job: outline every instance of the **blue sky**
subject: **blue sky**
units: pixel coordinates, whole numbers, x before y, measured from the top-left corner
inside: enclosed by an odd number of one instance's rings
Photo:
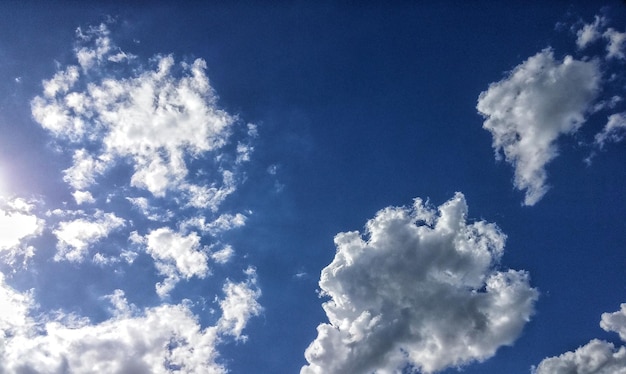
[[[0,373],[415,373],[626,373],[626,200],[624,196],[626,139],[626,8],[622,1],[519,2],[343,4],[299,2],[267,5],[224,2],[150,5],[8,2],[0,4],[0,243]]]

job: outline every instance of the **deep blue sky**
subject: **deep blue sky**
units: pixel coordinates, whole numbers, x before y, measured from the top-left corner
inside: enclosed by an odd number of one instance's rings
[[[7,286],[21,292],[31,289],[39,309],[29,312],[41,324],[55,311],[89,318],[94,326],[112,319],[105,296],[120,288],[136,307],[135,318],[162,304],[182,306],[187,298],[201,328],[219,324],[220,310],[214,299],[224,299],[223,285],[229,280],[262,292],[255,298],[263,309],[246,320],[245,341],[223,331],[219,362],[234,373],[294,373],[307,363],[303,352],[317,338],[316,326],[329,322],[318,293],[321,270],[333,262],[337,250],[332,238],[340,232],[364,231],[364,225],[386,206],[411,206],[417,196],[436,208],[462,191],[469,208],[467,223],[494,222],[507,237],[503,256],[489,271],[525,270],[539,295],[529,320],[511,346],[502,346],[495,355],[461,361],[463,373],[527,373],[544,359],[574,350],[596,338],[623,345],[616,333],[600,329],[601,314],[615,312],[626,299],[626,256],[625,141],[594,144],[594,136],[602,131],[609,115],[624,112],[624,102],[595,111],[591,107],[613,97],[624,98],[624,58],[607,56],[605,36],[579,49],[576,32],[599,16],[606,20],[598,29],[625,32],[626,8],[622,1],[484,2],[451,2],[329,3],[302,2],[262,4],[221,2],[172,4],[5,2],[0,5],[0,184],[1,209],[13,217],[26,211],[6,206],[16,198],[28,199],[36,206],[27,212],[46,221],[40,232],[21,239],[20,245],[0,247]],[[92,191],[95,202],[78,205],[71,193],[78,189],[63,179],[76,149],[85,147],[97,154],[97,142],[74,143],[44,128],[33,109],[34,98],[44,96],[43,82],[76,62],[77,27],[84,31],[104,23],[116,49],[134,55],[126,65],[98,65],[71,90],[82,91],[108,77],[127,82],[143,72],[154,70],[158,59],[171,55],[176,64],[202,58],[216,101],[206,105],[233,115],[233,129],[226,146],[205,152],[196,160],[186,153],[189,183],[223,183],[219,173],[227,168],[236,174],[236,189],[215,209],[185,207],[184,184],[175,184],[163,199],[148,188],[129,184],[135,165],[128,154],[82,190]],[[598,84],[594,98],[579,108],[584,118],[579,128],[559,135],[553,143],[559,154],[545,166],[549,189],[536,204],[523,205],[525,191],[514,186],[514,164],[494,158],[492,133],[482,128],[486,120],[477,110],[478,97],[494,83],[509,80],[512,70],[549,47],[559,65],[567,54],[582,64],[597,64]],[[127,197],[146,197],[152,207],[173,212],[166,225],[175,231],[185,219],[200,215],[212,222],[221,214],[245,214],[245,225],[215,234],[198,233],[208,254],[229,243],[235,252],[224,266],[210,261],[211,275],[180,280],[168,296],[159,298],[153,286],[165,278],[156,269],[147,244],[150,233],[162,226],[129,205]],[[114,213],[127,223],[90,244],[85,261],[54,260],[61,221],[97,217],[96,209]],[[127,248],[138,253],[133,264],[96,265],[91,258],[96,252],[118,256]],[[254,147],[248,162],[234,162],[236,142]],[[35,254],[22,265],[23,248],[32,244]],[[127,239],[133,230],[144,236],[144,243],[132,243]],[[256,125],[258,136],[245,133],[248,123]],[[179,66],[172,74],[175,80],[187,74]],[[250,266],[257,270],[254,276],[241,273]],[[20,254],[16,263],[7,258],[13,252]],[[64,215],[45,214],[56,209],[64,210]]]

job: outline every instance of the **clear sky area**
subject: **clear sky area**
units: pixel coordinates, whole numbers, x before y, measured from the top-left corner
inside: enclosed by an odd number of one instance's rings
[[[180,2],[88,2],[0,1],[0,374],[72,373],[463,374],[626,374],[626,1],[594,1]]]

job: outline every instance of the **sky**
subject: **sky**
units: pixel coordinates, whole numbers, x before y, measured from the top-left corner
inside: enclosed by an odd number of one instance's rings
[[[569,1],[525,2],[250,2],[126,3],[8,1],[0,3],[0,256],[0,373],[380,373],[551,373],[626,373],[626,7],[623,1]]]

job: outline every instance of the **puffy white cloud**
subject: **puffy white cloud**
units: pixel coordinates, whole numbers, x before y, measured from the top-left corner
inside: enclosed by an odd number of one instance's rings
[[[220,264],[224,264],[228,262],[232,257],[234,254],[234,250],[231,245],[226,245],[221,249],[219,250],[212,253],[211,252],[211,257],[216,263]]]
[[[5,351],[7,341],[16,335],[20,335],[29,330],[33,324],[32,320],[28,317],[28,310],[34,306],[32,292],[20,293],[9,287],[6,283],[4,274],[0,272],[0,305],[3,305],[0,309],[0,358]]]
[[[95,200],[90,192],[86,191],[79,191],[77,190],[72,194],[77,204],[80,205],[86,203],[93,203],[96,201]]]
[[[58,239],[57,246],[57,252],[54,258],[57,261],[65,260],[73,262],[82,262],[87,253],[90,246],[91,245],[108,236],[110,232],[125,225],[125,220],[117,216],[113,213],[105,213],[98,210],[92,217],[88,218],[83,217],[69,221],[60,222],[53,233]]]
[[[626,373],[626,348],[622,347],[616,350],[613,344],[605,341],[594,339],[584,346],[579,348],[573,352],[567,352],[557,357],[554,357],[543,360],[537,368],[533,370],[533,374],[622,374]]]
[[[92,43],[93,47],[79,46],[75,47],[75,54],[80,66],[85,72],[91,69],[96,65],[101,64],[106,61],[116,62],[120,62],[127,59],[136,57],[124,52],[115,47],[110,37],[110,32],[104,23],[97,26],[92,26],[84,31],[79,27],[76,31],[76,35],[81,43]]]
[[[619,113],[610,115],[606,124],[602,131],[595,136],[595,142],[600,148],[604,147],[606,143],[611,142],[618,142],[624,139],[626,135],[626,112],[622,112],[624,113]]]
[[[626,303],[620,304],[620,310],[616,312],[610,313],[602,313],[600,325],[605,331],[610,331],[618,333],[622,341],[626,342]]]
[[[576,43],[579,49],[583,49],[598,39],[602,36],[601,27],[606,23],[606,19],[604,17],[596,16],[592,24],[585,24],[582,28],[577,31],[577,36]]]
[[[331,299],[322,305],[330,321],[317,326],[318,335],[304,353],[309,365],[302,368],[301,373],[396,373],[408,364],[427,373],[492,357],[500,346],[513,344],[533,312],[538,292],[530,287],[527,272],[511,270],[498,270],[497,265],[504,251],[505,236],[496,225],[481,221],[467,223],[467,206],[463,195],[459,193],[436,210],[424,205],[421,199],[416,199],[413,207],[389,207],[380,211],[367,223],[365,239],[359,232],[340,233],[335,238],[337,252],[332,263],[322,270],[319,284],[323,294]]]
[[[572,352],[567,352],[559,356],[547,358],[540,363],[537,368],[533,368],[533,374],[622,374],[626,373],[626,347],[622,346],[617,349],[612,343],[596,339],[593,339],[588,343]],[[621,309],[613,313],[603,313],[600,325],[604,330],[618,333],[622,341],[626,341],[626,304],[621,304]]]
[[[607,58],[626,59],[625,51],[624,50],[626,47],[626,32],[622,33],[617,31],[610,27],[604,34],[604,38],[608,39],[608,43],[606,48],[607,52]]]
[[[0,254],[7,263],[13,263],[17,256],[24,256],[25,260],[33,255],[34,249],[26,244],[27,239],[40,235],[45,227],[45,221],[32,212],[36,204],[20,198],[15,198],[5,201],[0,201],[0,218]]]
[[[0,250],[7,250],[18,246],[24,238],[40,233],[43,227],[43,221],[38,218],[34,215],[27,214],[19,212],[15,212],[0,210]]]
[[[8,287],[0,272],[0,301],[4,307],[0,309],[0,372],[15,373],[91,373],[95,372],[118,373],[170,373],[174,371],[184,373],[227,373],[226,367],[218,362],[219,354],[216,347],[229,336],[242,337],[241,332],[250,317],[258,315],[261,309],[256,300],[260,293],[255,284],[254,275],[250,273],[248,281],[237,283],[227,282],[224,287],[225,297],[219,301],[222,311],[222,315],[215,326],[202,327],[186,302],[175,305],[164,305],[148,308],[142,311],[127,301],[123,292],[119,290],[105,297],[111,304],[113,317],[100,323],[93,324],[87,319],[61,313],[55,318],[43,317],[33,318],[28,315],[33,303],[29,293],[22,294]]]
[[[239,340],[246,340],[248,337],[241,334],[251,316],[258,316],[263,310],[262,306],[258,303],[257,299],[261,296],[261,292],[257,285],[256,270],[253,268],[248,268],[245,272],[248,278],[245,282],[235,283],[228,279],[222,290],[226,296],[219,304],[222,311],[222,315],[217,326],[221,332],[233,336]]]
[[[546,184],[546,165],[559,154],[555,141],[562,135],[576,132],[585,121],[585,116],[598,93],[601,74],[597,61],[582,61],[566,56],[562,61],[555,59],[552,49],[545,49],[516,67],[506,78],[489,86],[488,90],[481,93],[478,100],[477,109],[486,118],[482,127],[491,132],[493,139],[493,147],[499,160],[504,153],[505,160],[515,168],[514,184],[517,189],[525,191],[524,205],[533,205],[543,197],[548,188]]]
[[[57,137],[79,146],[74,155],[72,166],[65,171],[65,181],[77,190],[84,191],[112,166],[122,160],[129,162],[134,170],[130,180],[132,186],[150,191],[155,197],[163,197],[169,191],[183,192],[192,207],[215,209],[236,188],[233,172],[220,167],[222,180],[198,185],[189,182],[187,160],[203,157],[227,144],[237,118],[218,108],[216,98],[205,72],[206,64],[201,58],[189,63],[176,64],[172,56],[154,56],[152,70],[134,66],[132,76],[120,78],[108,72],[120,69],[107,69],[111,65],[129,64],[129,56],[115,47],[104,24],[86,31],[77,30],[79,45],[74,49],[79,66],[69,66],[61,70],[51,79],[43,82],[44,94],[32,100],[31,105],[34,119]],[[244,142],[236,149],[237,163],[248,160],[252,147]],[[250,124],[248,133],[256,134],[255,126]]]
[[[202,249],[200,243],[200,237],[194,232],[184,235],[169,228],[165,227],[150,232],[143,239],[146,245],[147,253],[151,255],[159,272],[167,278],[164,281],[157,284],[156,287],[157,292],[160,297],[166,297],[174,287],[181,277],[188,279],[194,276],[202,278],[206,276],[209,271],[207,254]]]
[[[582,28],[577,31],[577,38],[576,43],[579,49],[583,49],[589,45],[602,37],[607,41],[606,50],[607,53],[606,58],[610,59],[614,58],[619,59],[625,59],[626,57],[624,50],[626,46],[626,33],[620,32],[612,28],[605,28],[609,20],[606,17],[596,16],[593,23],[589,24],[585,24]]]
[[[71,185],[74,189],[84,189],[89,187],[95,183],[95,178],[104,172],[107,165],[103,160],[95,159],[84,149],[76,150],[73,156],[73,165],[64,171],[64,181]]]

